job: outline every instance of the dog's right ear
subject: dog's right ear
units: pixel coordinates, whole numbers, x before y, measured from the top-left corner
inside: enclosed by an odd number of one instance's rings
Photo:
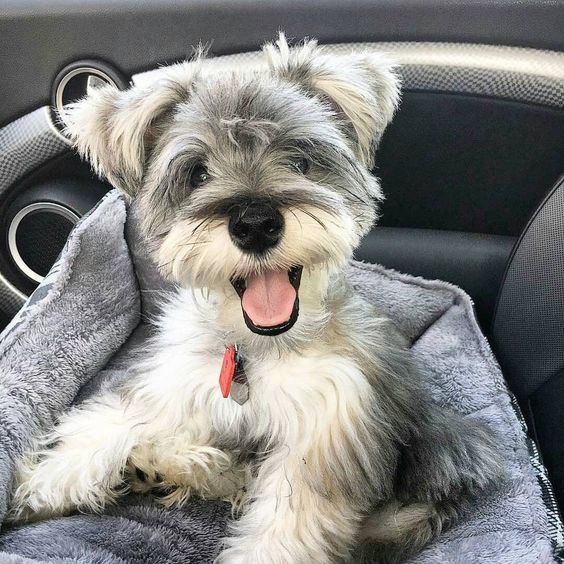
[[[359,159],[371,170],[374,165],[375,151],[385,129],[392,118],[398,106],[400,97],[400,81],[396,71],[396,65],[381,53],[355,52],[340,55],[325,53],[314,40],[308,40],[295,47],[289,46],[283,33],[280,33],[278,40],[263,47],[271,72],[328,101],[341,119],[342,123],[347,124],[346,132]]]
[[[73,142],[80,155],[89,161],[97,174],[105,178],[113,185],[132,197],[137,192],[143,177],[147,157],[158,136],[158,126],[164,116],[168,115],[178,103],[188,99],[199,67],[198,61],[170,66],[163,76],[154,83],[145,87],[133,87],[125,92],[109,86],[95,90],[77,103],[67,106],[62,113],[61,118],[65,126],[65,133]]]

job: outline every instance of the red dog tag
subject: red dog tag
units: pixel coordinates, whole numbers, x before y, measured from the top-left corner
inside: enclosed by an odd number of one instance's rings
[[[231,386],[235,372],[237,363],[236,356],[236,349],[234,345],[230,343],[227,347],[224,354],[223,361],[220,373],[219,382],[222,394],[224,398],[228,397],[230,392]]]

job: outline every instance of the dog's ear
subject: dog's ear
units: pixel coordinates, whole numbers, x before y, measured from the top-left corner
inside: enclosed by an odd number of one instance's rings
[[[370,169],[374,163],[374,153],[386,126],[392,118],[399,103],[400,95],[400,81],[394,70],[396,66],[382,54],[361,52],[342,55],[325,54],[316,41],[310,40],[296,47],[290,48],[282,32],[277,41],[264,47],[270,69],[274,73],[306,89],[327,99],[339,114],[345,118],[358,158]]]
[[[124,92],[110,86],[97,89],[77,103],[67,106],[61,114],[66,133],[73,142],[80,155],[90,161],[96,173],[105,178],[116,187],[131,196],[136,194],[143,176],[147,157],[158,136],[159,125],[178,103],[189,98],[198,65],[198,61],[171,66],[165,71],[163,76],[150,85],[143,87],[135,86]]]

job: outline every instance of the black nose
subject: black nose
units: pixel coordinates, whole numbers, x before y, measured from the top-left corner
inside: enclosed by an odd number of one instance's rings
[[[283,217],[278,210],[267,203],[252,203],[234,206],[229,211],[229,231],[232,239],[239,248],[245,251],[257,253],[262,253],[276,245],[280,239],[284,224]]]

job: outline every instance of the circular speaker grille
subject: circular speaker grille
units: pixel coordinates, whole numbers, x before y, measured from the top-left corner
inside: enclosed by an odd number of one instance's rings
[[[15,263],[21,272],[34,281],[39,282],[44,278],[57,258],[64,245],[69,234],[78,218],[76,214],[64,206],[48,202],[41,202],[27,206],[18,212],[10,224],[8,240],[10,252]]]

